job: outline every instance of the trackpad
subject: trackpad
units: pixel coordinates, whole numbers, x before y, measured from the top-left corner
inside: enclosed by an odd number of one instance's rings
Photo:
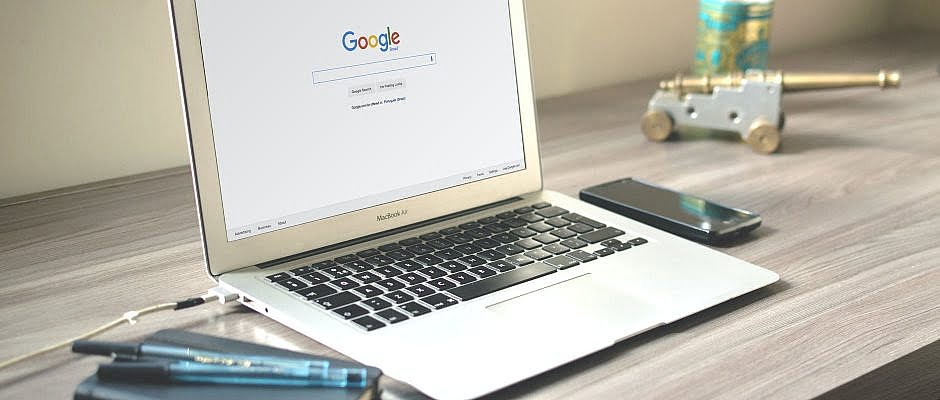
[[[524,329],[532,328],[555,338],[566,337],[561,335],[571,334],[581,338],[594,337],[602,337],[615,340],[631,333],[645,330],[660,324],[657,311],[653,306],[626,293],[595,282],[592,274],[587,274],[517,297],[486,307],[510,323]]]

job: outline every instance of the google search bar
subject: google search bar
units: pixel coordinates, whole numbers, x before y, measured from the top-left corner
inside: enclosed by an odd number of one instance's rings
[[[319,84],[373,75],[403,70],[419,68],[437,64],[437,57],[436,53],[427,53],[429,54],[418,55],[373,62],[312,71],[312,75],[314,84]]]

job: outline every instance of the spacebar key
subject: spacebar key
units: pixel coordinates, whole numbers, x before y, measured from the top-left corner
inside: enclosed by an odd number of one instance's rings
[[[556,272],[556,268],[542,263],[535,263],[527,266],[521,267],[505,273],[477,281],[470,284],[452,289],[449,292],[464,301],[472,299],[506,288],[532,280],[552,273]]]
[[[606,227],[596,231],[581,235],[579,239],[589,243],[596,243],[616,237],[624,234],[625,232],[615,228],[611,227]]]

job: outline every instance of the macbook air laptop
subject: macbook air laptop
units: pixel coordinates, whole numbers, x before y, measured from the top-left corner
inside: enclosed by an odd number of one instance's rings
[[[520,0],[382,1],[333,2],[290,0],[170,0],[208,273],[244,304],[317,341],[440,399],[464,399],[483,395],[776,281],[777,274],[555,192],[543,190],[524,3]]]

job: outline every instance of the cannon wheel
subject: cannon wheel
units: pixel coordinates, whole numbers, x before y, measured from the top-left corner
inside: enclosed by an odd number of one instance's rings
[[[662,111],[648,111],[643,116],[641,122],[641,128],[644,134],[650,141],[659,142],[666,141],[674,136],[674,124],[672,118],[666,113]]]
[[[781,140],[780,131],[774,126],[768,123],[764,118],[754,122],[749,131],[746,140],[754,151],[765,154],[770,154],[776,152],[779,148]]]

